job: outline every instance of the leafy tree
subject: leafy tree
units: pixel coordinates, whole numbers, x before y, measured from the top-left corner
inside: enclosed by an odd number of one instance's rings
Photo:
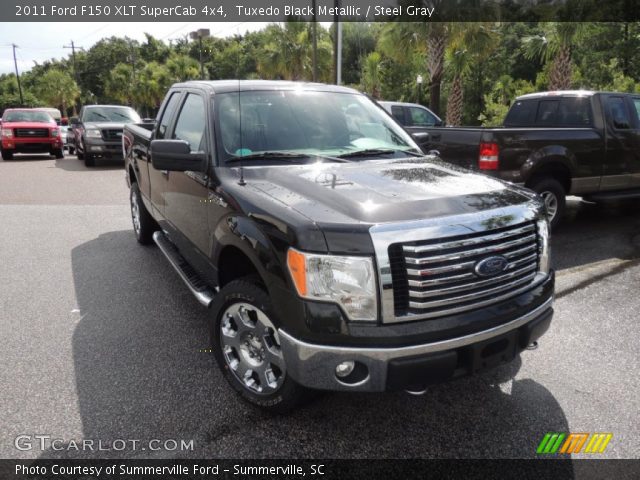
[[[69,73],[58,69],[50,69],[37,80],[34,91],[37,97],[48,105],[55,107],[60,108],[65,116],[68,111],[68,106],[74,106],[76,101],[80,95],[80,89]]]

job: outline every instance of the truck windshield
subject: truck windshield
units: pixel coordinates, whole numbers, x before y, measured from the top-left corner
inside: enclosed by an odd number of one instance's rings
[[[54,121],[52,117],[48,113],[40,111],[35,111],[23,110],[21,111],[14,111],[5,113],[3,118],[3,122],[25,122],[48,123],[53,123]]]
[[[126,107],[90,107],[92,108],[87,108],[83,114],[82,121],[85,122],[106,122],[129,123],[140,123],[141,121],[140,117],[133,109]]]
[[[220,94],[216,96],[217,117],[219,124],[218,130],[225,160],[237,160],[244,157],[250,162],[276,158],[279,153],[291,160],[291,154],[298,154],[301,164],[308,157],[320,156],[333,157],[345,156],[355,160],[364,160],[376,158],[389,158],[390,153],[399,157],[414,156],[421,151],[411,137],[383,111],[363,95],[355,94],[301,90],[280,91],[246,91]],[[379,155],[380,150],[384,152],[384,156]],[[269,152],[267,156],[258,153]]]

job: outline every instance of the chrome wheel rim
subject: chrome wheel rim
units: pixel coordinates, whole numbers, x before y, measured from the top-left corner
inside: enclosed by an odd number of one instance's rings
[[[558,210],[558,200],[555,194],[549,191],[545,191],[540,193],[540,195],[544,202],[547,213],[548,220],[551,221],[555,218]]]
[[[223,312],[220,324],[220,341],[224,360],[229,370],[245,389],[255,394],[266,395],[277,392],[281,387],[284,381],[286,370],[277,331],[265,313],[258,308],[248,303],[239,302],[231,305]]]
[[[134,229],[136,234],[139,234],[141,226],[140,215],[140,208],[137,194],[132,192],[131,199],[131,210],[132,218]]]

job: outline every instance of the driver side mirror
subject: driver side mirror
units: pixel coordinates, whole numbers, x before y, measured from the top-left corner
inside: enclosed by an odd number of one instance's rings
[[[186,141],[182,140],[171,140],[159,139],[157,140],[152,140],[150,145],[151,159],[153,167],[158,170],[177,171],[185,171],[204,172],[206,161],[206,154],[202,152],[191,152],[190,144]]]
[[[415,132],[411,134],[414,139],[415,140],[419,143],[423,143],[429,140],[429,136],[430,136],[428,132]]]

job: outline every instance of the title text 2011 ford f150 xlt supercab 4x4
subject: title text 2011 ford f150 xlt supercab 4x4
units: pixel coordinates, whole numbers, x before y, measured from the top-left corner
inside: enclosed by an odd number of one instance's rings
[[[211,348],[229,384],[250,402],[279,412],[293,407],[311,390],[376,391],[403,389],[415,392],[424,390],[426,385],[470,374],[511,360],[546,331],[551,321],[554,278],[549,262],[549,228],[542,204],[532,192],[425,157],[409,135],[367,97],[351,89],[327,85],[256,81],[218,81],[175,84],[169,91],[154,123],[125,125],[123,141],[134,229],[139,243],[155,242],[201,303],[211,308]]]

